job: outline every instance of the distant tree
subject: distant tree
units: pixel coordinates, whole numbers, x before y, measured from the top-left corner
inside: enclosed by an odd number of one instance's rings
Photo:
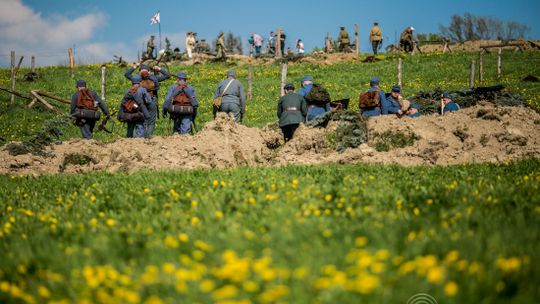
[[[476,16],[466,12],[462,17],[458,15],[451,16],[451,23],[447,26],[439,26],[441,35],[455,41],[459,41],[460,42],[468,40],[489,39],[505,40],[522,39],[530,31],[530,27],[515,21],[504,22],[494,17]]]

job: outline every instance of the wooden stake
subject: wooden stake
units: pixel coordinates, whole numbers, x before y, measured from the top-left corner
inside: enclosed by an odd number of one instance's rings
[[[483,49],[480,51],[479,62],[479,82],[482,83],[483,81],[484,68],[483,67],[483,59],[485,51],[485,49]]]
[[[68,48],[68,52],[70,68],[71,72],[71,78],[74,78],[74,60],[73,55],[72,48]]]
[[[276,57],[281,57],[283,55],[281,51],[281,41],[280,36],[281,38],[281,32],[279,26],[276,30]]]
[[[284,94],[284,87],[286,82],[287,76],[287,63],[283,63],[282,65],[281,82],[281,95],[279,96],[283,96]]]
[[[15,51],[11,50],[11,88],[14,92],[15,90]],[[13,104],[15,100],[15,97],[12,93],[10,101],[12,105]]]
[[[33,75],[35,72],[35,56],[32,55],[31,58],[31,71]]]
[[[31,90],[37,94],[53,99],[66,104],[71,104],[71,101],[51,94],[51,93],[41,91],[37,90]]]
[[[325,49],[326,53],[331,53],[332,51],[332,43],[331,39],[330,34],[328,31],[327,34],[325,44]]]
[[[249,64],[248,67],[248,86],[247,99],[250,100],[252,99],[252,64]]]
[[[470,89],[473,89],[475,85],[475,60],[473,60],[471,61],[470,70],[469,85]]]
[[[34,97],[45,105],[45,106],[51,110],[54,110],[54,107],[39,95],[35,90],[31,90],[30,92]]]
[[[18,69],[19,70],[21,65],[24,58],[24,56],[21,56],[19,61],[14,71],[14,75],[16,78],[16,74],[18,73]]]
[[[105,102],[106,94],[106,66],[104,65],[102,65],[101,70],[101,98],[103,102]]]
[[[13,95],[15,95],[19,97],[25,99],[30,100],[33,98],[26,96],[25,96],[20,93],[13,90],[1,87],[0,86],[0,90],[7,92]]]
[[[398,58],[398,63],[397,67],[398,77],[397,81],[399,86],[401,87],[402,85],[402,59],[400,58]]]
[[[357,58],[359,55],[359,33],[358,24],[356,24],[354,25],[355,35],[355,46]]]
[[[502,61],[501,56],[502,52],[502,48],[499,48],[498,52],[497,65],[497,79],[500,79],[501,75],[501,69]]]

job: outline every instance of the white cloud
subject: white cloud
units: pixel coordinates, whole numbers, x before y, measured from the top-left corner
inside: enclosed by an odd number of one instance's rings
[[[107,53],[98,53],[109,51],[106,47],[100,48],[94,44],[88,44],[97,29],[106,24],[106,15],[100,12],[83,15],[71,20],[58,15],[46,19],[38,12],[23,4],[21,0],[2,0],[2,7],[0,11],[0,55],[0,65],[5,66],[9,65],[9,56],[10,50],[15,50],[17,57],[23,55],[28,58],[32,54],[36,55],[36,60],[39,65],[48,65],[57,64],[64,61],[67,56],[67,48],[77,45],[81,45],[80,50],[82,54],[86,52],[84,45],[89,45],[89,54],[97,56],[105,56]]]

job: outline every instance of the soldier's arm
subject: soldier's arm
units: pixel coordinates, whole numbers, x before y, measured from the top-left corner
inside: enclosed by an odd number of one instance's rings
[[[243,86],[241,82],[239,81],[238,80],[240,97],[240,101],[242,112],[243,113],[245,113],[246,107],[246,100]]]
[[[277,117],[280,118],[282,114],[283,110],[283,104],[282,106],[283,101],[283,97],[282,96],[279,100],[277,108]]]
[[[72,97],[70,107],[70,113],[73,113],[76,107],[78,96],[78,92],[75,92]]]
[[[185,93],[188,98],[190,98],[190,99],[192,106],[197,107],[198,107],[198,101],[196,96],[195,89],[190,85],[188,85],[184,90]]]
[[[161,68],[157,71],[162,74],[161,75],[157,77],[159,83],[170,78],[171,76],[171,74],[165,69],[161,69]]]
[[[127,79],[132,80],[132,73],[133,73],[135,69],[134,67],[130,67],[125,73],[124,75]]]
[[[306,117],[307,115],[307,103],[304,97],[301,96],[301,110],[303,117]]]

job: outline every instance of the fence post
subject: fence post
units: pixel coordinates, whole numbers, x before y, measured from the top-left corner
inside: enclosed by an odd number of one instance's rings
[[[281,95],[279,96],[283,96],[284,94],[284,88],[287,77],[287,63],[283,63],[282,65],[281,80]]]
[[[398,58],[397,73],[398,71],[397,77],[397,81],[399,86],[401,87],[402,85],[402,59],[400,58]]]
[[[15,51],[13,50],[12,49],[10,53],[11,57],[11,88],[14,92],[15,90]],[[12,93],[10,101],[12,105],[13,104],[15,100],[15,97]]]
[[[74,62],[72,48],[68,48],[69,63],[71,72],[71,78],[74,78]]]
[[[105,102],[106,96],[106,66],[104,63],[101,68],[101,98],[103,102]]]
[[[280,36],[281,38],[281,32],[279,26],[276,30],[276,57],[281,57],[283,55],[281,51],[281,41]]]
[[[358,24],[356,24],[354,25],[355,35],[355,43],[356,55],[358,58],[359,54],[359,33]]]
[[[498,52],[497,65],[497,79],[500,79],[501,75],[501,69],[502,61],[501,56],[502,52],[502,48],[499,48]]]
[[[480,51],[479,62],[479,82],[482,83],[483,81],[483,72],[484,74],[483,60],[485,49],[483,49]]]
[[[247,99],[250,100],[252,99],[252,63],[248,64],[248,86]]]
[[[470,70],[469,85],[470,89],[473,89],[475,85],[475,60],[473,60],[471,61]]]
[[[32,55],[31,58],[31,73],[34,74],[35,72],[35,56]]]
[[[332,51],[332,43],[331,39],[330,34],[331,33],[327,32],[325,44],[325,52],[327,53],[331,53]]]

